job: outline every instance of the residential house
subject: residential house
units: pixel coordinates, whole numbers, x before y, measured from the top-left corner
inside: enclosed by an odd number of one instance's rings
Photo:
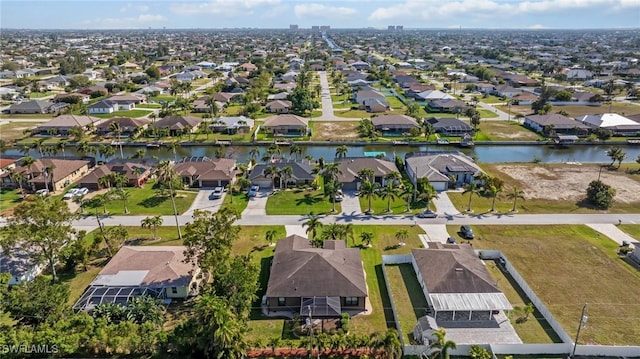
[[[34,261],[34,257],[30,251],[23,246],[17,246],[14,248],[8,250],[6,254],[0,249],[0,274],[7,273],[10,275],[8,285],[11,286],[32,281],[35,277],[41,273],[44,268],[43,265]]]
[[[495,76],[502,79],[510,85],[513,86],[538,86],[539,82],[524,75],[516,74],[503,71],[498,71]]]
[[[123,176],[127,179],[127,186],[134,187],[141,187],[148,179],[157,165],[157,161],[150,159],[114,159],[107,163],[100,165],[80,179],[78,182],[78,187],[85,187],[91,190],[99,190],[103,188],[100,182],[100,178],[116,173]]]
[[[454,99],[456,98],[448,94],[438,90],[428,90],[420,93],[416,94],[416,99],[419,101],[428,101],[435,100],[450,99]]]
[[[313,64],[309,66],[309,70],[314,71],[325,71],[326,69],[324,65],[322,64]]]
[[[272,94],[268,95],[267,100],[271,101],[278,100],[287,100],[289,95],[289,93],[287,92],[278,92],[280,93]]]
[[[115,117],[96,125],[96,132],[98,136],[103,137],[108,135],[115,136],[115,135],[111,129],[113,124],[117,124],[120,129],[120,136],[125,137],[129,137],[133,136],[143,130],[147,127],[150,121],[149,119],[143,118]]]
[[[169,116],[166,116],[155,122],[152,126],[158,129],[167,129],[170,136],[178,136],[183,134],[187,132],[190,133],[195,133],[200,125],[202,123],[203,119],[199,117],[189,116],[184,116],[173,115]]]
[[[225,133],[230,134],[242,133],[246,133],[250,132],[254,125],[254,120],[250,118],[243,116],[238,116],[228,117],[224,116],[213,119],[211,124],[209,127],[215,132]]]
[[[431,125],[435,133],[445,136],[450,136],[459,137],[464,135],[468,133],[472,133],[472,127],[464,121],[454,118],[437,118],[433,117],[425,120]]]
[[[512,98],[513,98],[523,92],[521,89],[512,87],[513,86],[507,85],[499,85],[493,90],[492,94],[499,97]]]
[[[277,162],[257,164],[251,171],[249,178],[252,184],[267,188],[271,187],[278,188],[286,187],[283,182],[287,181],[287,185],[291,184],[296,185],[309,185],[315,180],[315,175],[313,172],[313,168],[308,161],[277,161]],[[292,172],[291,176],[285,179],[279,173],[271,174],[265,172],[269,166],[273,166],[279,171],[285,167],[292,167]]]
[[[374,174],[373,182],[382,185],[382,186],[386,184],[385,176],[393,172],[399,172],[395,163],[390,161],[373,157],[354,157],[352,158],[342,158],[334,160],[339,164],[340,173],[338,174],[337,181],[342,185],[342,189],[347,190],[358,190],[362,180],[358,175],[359,171],[366,168],[373,170]]]
[[[257,66],[251,63],[245,63],[239,66],[238,65],[238,69],[242,71],[252,72],[257,70],[258,68]]]
[[[439,152],[410,152],[405,155],[405,169],[409,178],[415,186],[418,179],[423,178],[428,179],[431,185],[438,191],[443,191],[447,190],[450,183],[460,186],[465,183],[470,183],[479,174],[483,172],[474,162],[471,158],[460,152],[454,151],[448,152],[443,151]]]
[[[402,89],[408,88],[411,86],[421,85],[421,83],[419,79],[412,75],[408,75],[404,73],[402,73],[393,76],[393,81],[399,85]],[[418,91],[421,92],[423,91]]]
[[[538,100],[538,96],[536,94],[529,92],[521,92],[517,94],[512,98],[514,104],[522,106],[527,106]]]
[[[359,109],[365,110],[368,112],[378,113],[379,112],[384,112],[390,109],[390,106],[385,97],[382,93],[374,90],[366,90],[358,90],[355,95],[355,99],[358,104]]]
[[[0,158],[0,176],[1,176],[12,171],[16,168],[18,160],[19,159],[7,158]]]
[[[74,127],[79,127],[86,131],[89,127],[97,125],[102,119],[90,116],[76,115],[65,114],[67,115],[60,115],[41,125],[36,128],[37,133],[44,135],[50,135],[52,130],[56,134],[64,136],[68,136]]]
[[[266,110],[271,113],[287,113],[291,110],[292,104],[292,102],[287,100],[273,100],[275,101],[268,102],[265,106]]]
[[[123,305],[135,297],[148,296],[161,300],[166,299],[185,299],[198,293],[200,283],[203,279],[199,269],[192,261],[187,260],[185,255],[186,247],[182,246],[123,246],[119,250],[100,272],[73,307],[74,310],[91,311],[98,305],[111,303]]]
[[[487,83],[476,83],[475,86],[475,90],[483,94],[491,94],[495,91],[495,87],[493,84]]]
[[[616,113],[604,113],[606,114],[589,115],[579,116],[576,120],[591,127],[592,129],[601,128],[611,131],[616,136],[640,136],[640,123]]]
[[[429,112],[454,113],[464,113],[467,109],[472,108],[468,104],[464,102],[457,99],[436,99],[427,101],[426,106]]]
[[[404,86],[405,92],[405,94],[407,98],[418,99],[418,94],[419,94],[426,91],[435,90],[435,86],[419,83],[412,83],[405,87]]]
[[[588,135],[590,128],[589,126],[585,124],[559,114],[550,114],[546,115],[529,115],[525,116],[523,125],[534,131],[551,137],[558,134],[567,135],[573,135],[581,137],[584,137]]]
[[[434,332],[445,323],[453,326],[463,321],[465,328],[486,328],[489,321],[494,323],[487,328],[495,328],[499,325],[494,317],[496,311],[513,310],[512,306],[472,247],[466,244],[444,244],[436,242],[430,242],[428,248],[420,249],[412,249],[411,254],[412,258],[411,262],[430,310],[427,318],[420,318],[419,323],[414,331],[414,338],[425,344],[429,344]],[[520,339],[516,336],[512,338],[506,335],[498,339],[507,342],[511,340],[519,343]]]
[[[315,318],[324,317],[338,317],[343,313],[355,314],[366,311],[367,288],[362,261],[359,250],[355,248],[346,248],[345,242],[341,240],[330,240],[324,241],[324,248],[314,248],[308,239],[297,235],[293,235],[282,239],[277,242],[267,285],[265,309],[269,313],[276,315],[286,312],[297,315]]]
[[[108,89],[103,86],[93,85],[95,86],[90,86],[79,90],[76,92],[81,93],[86,95],[90,95],[93,93],[100,93],[101,96],[105,96],[109,93]]]
[[[306,118],[291,114],[279,114],[265,118],[262,128],[275,136],[305,136],[309,133],[308,120]]]
[[[52,113],[64,108],[68,104],[62,103],[58,104],[46,101],[40,100],[29,100],[31,101],[26,101],[16,104],[12,104],[8,109],[10,114],[41,114]]]
[[[58,89],[62,89],[70,85],[70,83],[67,77],[62,75],[58,75],[45,80],[44,80],[40,82],[43,86],[44,87],[49,90]]]
[[[41,158],[36,160],[31,166],[25,166],[21,164],[14,169],[14,173],[22,173],[26,179],[23,188],[27,189],[30,188],[34,191],[47,188],[53,192],[61,190],[70,184],[76,181],[87,173],[92,165],[91,161],[87,160],[51,158]],[[8,173],[1,176],[3,186],[15,188],[19,187],[17,182]]]
[[[207,188],[211,187],[226,186],[234,182],[236,174],[236,160],[228,158],[211,159],[206,157],[189,157],[174,165],[174,169],[181,178],[183,182],[190,187]]]
[[[115,102],[108,99],[104,99],[97,102],[89,106],[88,107],[88,113],[93,114],[106,114],[115,112],[119,110],[119,105]]]
[[[593,73],[591,71],[584,69],[579,68],[575,68],[573,69],[565,69],[564,73],[568,81],[583,81],[591,79],[593,77]]]
[[[383,136],[388,135],[395,136],[402,135],[409,132],[414,128],[421,128],[415,119],[406,115],[395,115],[389,115],[375,116],[370,119],[374,126],[377,132],[381,132]]]
[[[193,107],[192,111],[198,113],[209,113],[211,112],[211,108],[209,104],[208,105],[208,100],[211,96],[205,95],[193,101]],[[213,100],[216,107],[220,110],[224,107],[224,103]]]
[[[364,61],[356,61],[350,64],[350,66],[354,69],[358,71],[369,71],[371,67],[370,64]]]
[[[90,100],[90,96],[85,94],[79,93],[61,93],[63,94],[58,94],[53,98],[52,102],[57,103],[61,102],[74,101],[78,101],[83,104],[88,104]],[[73,99],[76,98],[78,99]]]
[[[106,100],[113,102],[117,104],[119,110],[130,110],[134,109],[136,105],[146,102],[147,97],[144,94],[133,93],[129,94],[123,95],[118,95],[110,97]]]

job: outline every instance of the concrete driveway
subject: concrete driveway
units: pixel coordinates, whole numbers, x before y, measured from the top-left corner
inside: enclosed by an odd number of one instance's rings
[[[424,239],[429,242],[435,242],[446,243],[448,237],[450,236],[448,232],[445,224],[420,224],[419,226],[424,230],[426,234]],[[427,246],[423,240],[423,244],[425,244],[425,248]]]
[[[266,216],[266,206],[269,195],[272,191],[270,188],[268,189],[260,189],[260,190],[255,197],[250,197],[248,204],[245,210],[242,212],[242,216]]]
[[[224,192],[222,197],[218,199],[209,199],[209,196],[213,191],[212,187],[211,189],[200,189],[197,194],[189,209],[183,215],[192,215],[195,210],[203,210],[207,211],[216,212],[220,209],[226,195],[226,192]]]
[[[360,198],[355,195],[356,191],[343,191],[343,200],[341,203],[342,213],[352,215],[354,215],[362,213],[360,206],[359,199]]]

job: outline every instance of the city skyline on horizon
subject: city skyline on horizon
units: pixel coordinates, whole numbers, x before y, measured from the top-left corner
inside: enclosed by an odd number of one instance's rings
[[[153,2],[143,0],[121,1],[99,1],[85,2],[74,0],[55,1],[37,0],[16,1],[8,0],[0,3],[0,25],[2,29],[47,30],[82,30],[171,29],[175,30],[216,29],[286,29],[291,24],[296,24],[302,29],[308,29],[314,26],[327,25],[334,29],[385,29],[389,26],[402,25],[406,30],[451,29],[482,30],[525,30],[529,29],[573,30],[640,29],[640,1],[632,0],[460,0],[440,2],[433,0],[407,0],[396,2],[388,0],[367,1],[357,0],[336,1],[308,0],[166,0]],[[25,4],[38,7],[40,11],[25,11]]]

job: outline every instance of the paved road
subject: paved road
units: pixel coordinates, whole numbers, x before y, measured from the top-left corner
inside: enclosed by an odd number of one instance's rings
[[[321,89],[321,95],[322,117],[312,119],[315,121],[353,121],[353,119],[338,117],[334,115],[333,103],[331,99],[330,89],[327,74],[325,70],[318,72],[320,81]]]

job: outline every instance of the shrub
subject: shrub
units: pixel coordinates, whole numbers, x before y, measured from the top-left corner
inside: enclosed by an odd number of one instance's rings
[[[613,204],[613,200],[616,193],[615,189],[599,180],[593,180],[589,185],[587,189],[587,200],[591,203],[597,207],[602,209],[606,209],[610,208]]]

